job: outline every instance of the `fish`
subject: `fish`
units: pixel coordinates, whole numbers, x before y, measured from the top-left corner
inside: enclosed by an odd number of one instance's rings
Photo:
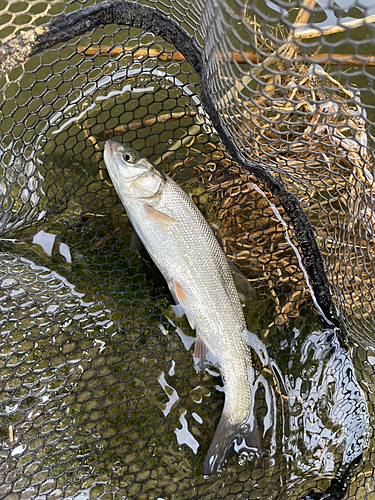
[[[150,161],[128,145],[107,139],[104,149],[104,161],[116,191],[139,238],[163,276],[176,303],[181,305],[192,328],[196,330],[194,356],[203,364],[208,353],[216,360],[223,381],[225,397],[223,412],[203,464],[203,475],[208,476],[223,469],[233,449],[235,439],[252,453],[257,457],[261,450],[261,440],[254,412],[252,347],[265,364],[268,356],[264,345],[255,335],[248,331],[241,304],[227,259],[205,218],[190,198],[175,181],[153,166]]]

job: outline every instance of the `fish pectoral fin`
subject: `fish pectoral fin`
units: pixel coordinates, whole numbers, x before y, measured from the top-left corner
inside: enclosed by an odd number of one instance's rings
[[[169,216],[161,212],[153,207],[149,205],[145,204],[144,208],[146,215],[149,219],[151,219],[155,220],[159,222],[163,222],[178,223],[176,220]]]

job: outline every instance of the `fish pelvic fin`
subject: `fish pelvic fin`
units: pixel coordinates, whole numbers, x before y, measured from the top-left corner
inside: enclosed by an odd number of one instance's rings
[[[261,442],[259,430],[254,416],[252,428],[247,422],[237,423],[232,423],[228,415],[224,409],[213,439],[206,456],[203,468],[203,475],[208,476],[223,469],[224,465],[233,453],[234,447],[234,442],[236,438],[242,438],[243,447],[248,450],[254,453],[254,455],[258,455],[261,450]]]
[[[181,284],[175,279],[173,278],[168,284],[170,290],[176,302],[181,305],[186,313],[191,310],[194,306],[194,296],[186,286],[185,287]],[[191,324],[192,329],[196,327]]]

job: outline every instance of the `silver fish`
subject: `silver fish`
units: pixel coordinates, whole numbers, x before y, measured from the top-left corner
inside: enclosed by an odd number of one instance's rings
[[[227,260],[207,222],[186,193],[170,178],[158,170],[138,152],[123,144],[108,140],[105,145],[104,160],[110,176],[132,224],[144,246],[163,275],[176,302],[182,306],[190,324],[197,332],[194,355],[203,362],[209,350],[217,361],[224,384],[225,402],[222,415],[205,460],[203,474],[208,475],[221,469],[226,461],[234,439],[243,437],[247,448],[260,451],[260,437],[253,411],[253,371],[249,344],[261,350],[263,359],[267,356],[258,338],[248,332],[241,305]]]

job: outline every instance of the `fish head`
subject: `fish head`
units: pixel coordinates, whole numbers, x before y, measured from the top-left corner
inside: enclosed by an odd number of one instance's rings
[[[163,173],[158,171],[150,162],[137,151],[126,145],[108,139],[105,144],[104,153],[104,161],[114,186],[122,201],[125,202],[129,199],[143,199],[148,200],[155,199],[160,194],[165,177]]]

